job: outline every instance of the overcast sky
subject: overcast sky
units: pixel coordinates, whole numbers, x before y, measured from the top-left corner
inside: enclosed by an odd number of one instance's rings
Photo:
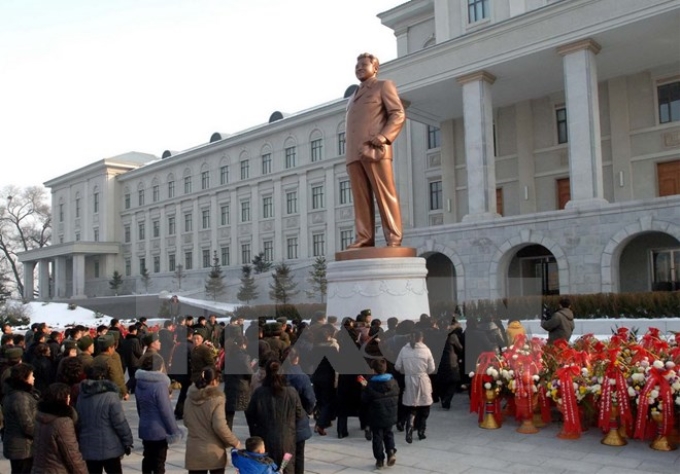
[[[24,186],[42,183],[97,160],[134,150],[159,155],[165,150],[183,150],[207,142],[214,131],[232,133],[267,121],[272,111],[297,112],[341,97],[347,86],[357,82],[352,72],[357,54],[366,51],[374,53],[384,62],[396,58],[396,40],[391,29],[382,25],[376,15],[407,1],[397,0],[0,0],[0,151],[2,155],[1,187],[10,183]]]

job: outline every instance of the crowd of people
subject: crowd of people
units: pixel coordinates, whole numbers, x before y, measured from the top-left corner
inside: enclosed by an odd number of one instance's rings
[[[449,410],[455,393],[466,390],[468,379],[480,352],[501,350],[523,331],[520,321],[510,321],[506,331],[501,321],[486,317],[468,321],[465,331],[450,313],[436,319],[423,314],[418,321],[374,318],[368,309],[353,318],[338,319],[318,312],[310,322],[279,320],[254,322],[244,329],[244,320],[234,316],[228,324],[217,322],[216,316],[194,318],[175,314],[158,331],[148,328],[145,317],[125,328],[114,318],[109,325],[90,329],[78,325],[63,332],[52,331],[43,323],[34,323],[26,334],[14,334],[9,326],[3,328],[0,351],[0,392],[2,403],[3,456],[10,460],[12,473],[122,473],[121,458],[133,451],[133,436],[122,405],[133,393],[139,418],[139,437],[143,443],[142,468],[143,473],[164,473],[169,444],[186,440],[185,468],[191,473],[224,473],[230,448],[234,450],[231,457],[246,466],[251,462],[290,474],[304,473],[306,441],[314,435],[327,436],[334,422],[339,440],[350,435],[349,418],[358,418],[360,432],[372,445],[377,469],[396,464],[395,426],[407,443],[427,439],[427,421],[434,402]],[[237,414],[242,411],[251,436],[243,446],[232,430]],[[180,389],[173,404],[172,389]]]

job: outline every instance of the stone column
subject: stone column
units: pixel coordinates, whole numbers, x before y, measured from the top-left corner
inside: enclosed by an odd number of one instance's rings
[[[39,278],[39,297],[42,301],[46,300],[50,298],[50,294],[49,273],[49,260],[43,259],[39,261],[39,270],[38,274]]]
[[[64,298],[66,291],[66,258],[61,256],[55,258],[54,275],[54,297],[58,299],[59,298]]]
[[[28,301],[32,301],[34,298],[34,279],[35,261],[29,261],[23,262],[24,278],[24,300]]]
[[[587,39],[559,47],[557,51],[563,58],[565,89],[567,110],[571,196],[571,201],[567,204],[567,208],[586,208],[599,207],[608,203],[604,198],[600,121],[597,76],[595,56],[601,49],[600,45],[591,39]]]
[[[73,285],[73,293],[72,298],[76,299],[81,298],[86,298],[85,291],[85,255],[81,254],[74,254],[72,258],[73,262],[73,279],[72,277]]]
[[[491,92],[491,86],[495,81],[495,76],[485,71],[481,71],[459,77],[458,82],[462,85],[465,131],[465,147],[467,175],[468,213],[462,221],[470,221],[491,219],[498,216],[496,208],[496,195],[495,162],[493,146],[493,116]]]

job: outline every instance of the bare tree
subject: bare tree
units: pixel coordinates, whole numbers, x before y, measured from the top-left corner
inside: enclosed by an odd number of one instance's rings
[[[52,219],[46,189],[40,186],[33,186],[25,188],[10,185],[0,190],[0,254],[4,257],[4,263],[13,278],[12,282],[17,291],[23,296],[24,288],[22,266],[18,260],[17,253],[46,246],[51,238],[51,229]]]

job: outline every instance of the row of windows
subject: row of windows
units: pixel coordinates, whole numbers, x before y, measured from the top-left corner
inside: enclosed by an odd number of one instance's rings
[[[316,210],[325,208],[325,191],[323,186],[312,186],[311,191],[311,209]],[[286,214],[289,215],[298,213],[298,191],[290,191],[285,193],[286,205]],[[339,198],[340,204],[350,204],[352,200],[351,189],[349,180],[344,180],[339,182]],[[262,196],[262,218],[274,218],[274,196]],[[251,213],[251,201],[246,199],[240,202],[240,222],[250,222],[252,218]],[[230,204],[226,203],[219,206],[219,226],[230,225]],[[201,230],[211,229],[211,216],[210,209],[201,209]],[[193,212],[187,212],[183,214],[184,220],[183,232],[193,232]],[[177,230],[176,225],[176,216],[167,216],[167,235],[175,235]],[[159,238],[161,232],[160,219],[152,220],[152,238]],[[138,222],[138,240],[146,240],[146,222]],[[124,242],[128,244],[131,240],[131,227],[128,223],[124,228]]]
[[[168,253],[168,272],[177,272],[180,264],[182,270],[194,270],[194,252],[190,250],[183,253],[183,259],[178,263],[177,253]],[[325,233],[313,233],[312,238],[312,257],[324,256],[326,252]],[[298,237],[287,237],[286,242],[286,260],[299,259],[299,244]],[[240,248],[240,264],[249,264],[252,260],[251,243],[241,243]],[[224,246],[219,248],[218,259],[220,266],[231,266],[230,246]],[[264,259],[269,262],[273,262],[275,258],[273,240],[266,240],[262,242],[263,246]],[[201,262],[202,268],[213,267],[213,254],[210,249],[202,249],[201,254]],[[352,230],[343,230],[341,234],[341,246],[343,250],[354,241],[354,234]],[[161,273],[161,256],[153,256],[153,264],[152,269],[153,273]],[[125,258],[125,276],[132,276],[132,258]],[[139,262],[140,274],[146,269],[146,257],[140,257]]]
[[[311,140],[310,146],[311,162],[317,162],[323,160],[323,143],[321,139]],[[285,156],[284,164],[286,169],[291,169],[297,167],[297,147],[294,146],[285,148],[284,152]],[[267,175],[272,173],[272,153],[266,153],[261,156],[261,175]],[[245,180],[250,178],[250,159],[240,161],[239,165],[240,169],[240,179]],[[225,185],[229,183],[230,177],[229,165],[224,165],[219,168],[220,181],[220,185]],[[200,176],[201,182],[201,190],[206,190],[210,188],[211,184],[209,171],[202,171]],[[340,132],[337,137],[337,145],[338,155],[344,155],[345,151],[345,132]],[[183,186],[184,194],[190,194],[193,190],[193,180],[192,176],[185,176],[183,179]],[[175,180],[173,178],[167,182],[167,194],[168,198],[174,198],[176,194]],[[158,202],[160,199],[160,185],[154,184],[152,187],[152,202]],[[139,206],[145,205],[145,189],[138,190],[137,202]],[[126,192],[124,196],[124,208],[129,210],[132,204],[130,192]]]

